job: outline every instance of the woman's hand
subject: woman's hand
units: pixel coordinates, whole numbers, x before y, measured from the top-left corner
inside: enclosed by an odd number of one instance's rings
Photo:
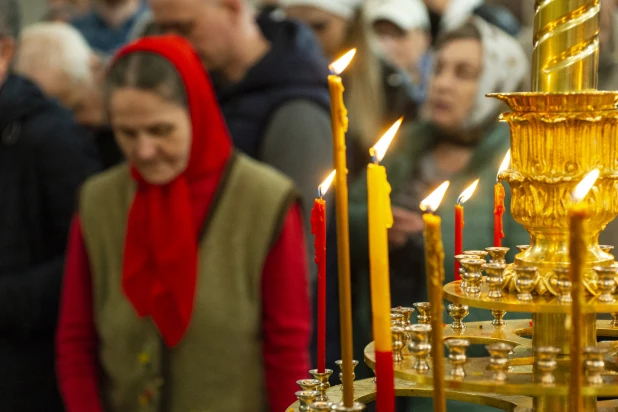
[[[419,213],[408,210],[406,208],[396,207],[392,207],[393,219],[393,227],[389,230],[388,235],[390,245],[396,248],[403,247],[407,242],[409,238],[423,230],[423,222],[422,217]]]

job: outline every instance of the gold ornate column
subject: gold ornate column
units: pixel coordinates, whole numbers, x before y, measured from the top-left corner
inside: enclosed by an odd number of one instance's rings
[[[500,177],[508,181],[512,190],[511,214],[531,234],[530,247],[516,257],[514,266],[533,266],[539,268],[535,291],[540,295],[558,295],[554,268],[568,267],[568,209],[571,192],[584,175],[596,168],[600,169],[601,177],[587,200],[591,206],[592,216],[589,223],[590,235],[584,282],[586,290],[593,295],[597,293],[596,276],[591,267],[598,265],[610,265],[614,260],[612,256],[601,251],[598,245],[599,232],[618,214],[616,195],[618,188],[618,113],[616,109],[618,93],[597,92],[600,0],[537,0],[535,4],[534,45],[532,76],[532,93],[495,96],[509,105],[512,111],[501,118],[511,125],[512,162],[510,170],[503,172]],[[533,317],[533,347],[550,346],[559,348],[562,358],[569,355],[568,338],[570,334],[567,314],[535,313]],[[539,396],[534,399],[534,409],[542,411],[567,412],[568,403],[565,397]],[[584,320],[585,333],[583,346],[596,345],[595,315],[585,315]],[[516,291],[516,276],[512,266],[505,274],[505,289]],[[584,411],[596,411],[596,397],[586,397],[583,402]]]
[[[596,276],[592,270],[593,265],[609,265],[614,258],[598,249],[598,234],[618,213],[618,204],[613,195],[618,188],[618,146],[615,141],[618,134],[616,104],[618,100],[618,93],[596,91],[598,60],[599,0],[537,0],[536,7],[532,80],[533,92],[494,96],[508,104],[512,111],[501,117],[511,125],[512,168],[501,174],[501,178],[508,181],[512,190],[511,214],[531,235],[530,248],[516,257],[515,265],[535,266],[540,270],[535,290],[538,294],[557,295],[556,278],[552,269],[568,265],[567,243],[568,235],[567,208],[571,191],[584,175],[596,168],[601,169],[601,178],[588,199],[594,209],[590,224],[591,234],[585,287],[589,293],[596,294]],[[514,271],[508,270],[505,277],[505,288],[512,291],[516,288]]]
[[[532,90],[540,92],[569,92],[597,89],[599,37],[598,38],[600,4],[599,0],[536,0],[535,5],[533,66],[532,67]]]

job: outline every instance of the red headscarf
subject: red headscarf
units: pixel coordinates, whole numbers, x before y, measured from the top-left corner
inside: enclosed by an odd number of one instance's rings
[[[203,201],[197,206],[192,196],[192,186],[206,184],[213,188],[217,186],[231,153],[231,141],[210,81],[198,57],[188,42],[177,36],[164,36],[153,38],[144,38],[123,48],[115,57],[116,61],[125,55],[137,52],[148,52],[160,55],[173,64],[185,84],[192,127],[192,142],[189,162],[185,171],[168,184],[154,185],[146,182],[133,166],[131,172],[137,183],[137,190],[129,212],[124,251],[123,274],[122,282],[124,293],[140,316],[151,316],[168,346],[172,347],[179,343],[188,328],[193,310],[197,278],[198,250],[198,235],[201,223],[193,216],[204,216],[205,212],[194,209],[204,207]]]

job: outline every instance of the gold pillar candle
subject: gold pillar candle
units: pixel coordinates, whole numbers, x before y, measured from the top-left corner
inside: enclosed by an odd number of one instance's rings
[[[337,247],[340,315],[341,333],[341,351],[343,371],[343,381],[352,382],[353,362],[352,312],[350,262],[348,196],[345,134],[348,128],[347,110],[344,104],[343,95],[344,89],[340,75],[354,57],[355,50],[352,50],[337,61],[331,64],[330,68],[333,74],[328,77],[331,103],[331,112],[334,152],[334,161],[336,173],[335,183],[336,197]],[[347,407],[352,407],[354,403],[353,385],[344,385],[343,403]]]
[[[583,274],[588,247],[586,243],[587,236],[586,229],[586,220],[590,215],[590,210],[584,199],[599,177],[599,170],[595,169],[587,175],[577,186],[573,194],[573,203],[569,209],[569,243],[570,275],[572,284],[571,335],[571,343],[570,388],[569,393],[571,398],[570,402],[576,412],[583,409],[582,389],[583,375],[583,346],[582,342],[584,323],[582,308],[585,300],[584,293]]]
[[[597,85],[599,56],[599,22],[600,0],[570,0],[566,1],[536,0],[535,5],[534,35],[533,42],[534,46],[532,68],[532,90],[539,92],[570,92],[596,89]]]
[[[431,351],[433,366],[434,406],[434,412],[446,412],[446,400],[445,389],[443,335],[443,296],[444,268],[444,250],[441,233],[441,218],[433,214],[437,209],[449,185],[448,180],[440,186],[427,198],[420,205],[421,210],[428,212],[423,215],[424,229],[424,241],[428,292],[431,304],[432,347]]]

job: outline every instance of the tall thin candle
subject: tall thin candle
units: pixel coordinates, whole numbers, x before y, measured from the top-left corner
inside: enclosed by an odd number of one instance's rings
[[[449,185],[449,181],[445,182],[420,204],[420,208],[428,213],[423,214],[423,220],[425,225],[424,232],[427,286],[431,304],[432,348],[431,353],[433,364],[434,412],[446,412],[446,401],[444,379],[443,314],[444,255],[444,251],[441,233],[441,218],[433,214],[439,206]]]
[[[455,206],[455,255],[461,255],[463,252],[463,239],[464,217],[464,209],[463,205],[472,195],[478,186],[479,180],[478,178],[477,180],[461,193]],[[461,276],[459,272],[460,265],[458,260],[455,260],[455,270],[454,277],[455,281],[461,280]]]
[[[600,170],[596,169],[587,175],[577,186],[572,196],[573,202],[569,209],[570,232],[569,243],[570,273],[572,285],[572,305],[571,312],[572,336],[570,352],[571,359],[570,372],[570,384],[569,393],[571,398],[570,402],[576,412],[583,409],[582,395],[583,367],[583,349],[582,345],[583,327],[582,309],[584,302],[583,274],[588,245],[586,243],[586,220],[590,214],[590,210],[584,200],[598,178]]]
[[[391,328],[391,305],[388,236],[388,229],[392,227],[393,221],[390,199],[391,188],[387,180],[386,168],[379,164],[402,122],[401,118],[395,123],[375,146],[371,148],[370,153],[375,163],[368,165],[367,172],[368,206],[370,270],[372,313],[374,342],[376,361],[376,382],[377,388],[376,407],[379,412],[394,412],[395,406],[394,373],[393,362]]]
[[[318,266],[317,309],[317,369],[319,373],[325,373],[326,355],[326,202],[323,198],[330,186],[335,176],[334,170],[318,188],[318,198],[315,199],[311,217],[311,231],[314,236],[315,262]]]
[[[505,204],[504,206],[505,192],[504,187],[500,181],[499,177],[500,173],[507,169],[509,167],[511,158],[511,152],[509,149],[499,169],[494,190],[494,246],[498,247],[502,246],[502,240],[505,236],[503,226],[503,216],[505,212]]]
[[[340,75],[351,61],[356,53],[355,49],[347,53],[340,59],[329,66],[333,74],[328,77],[331,105],[331,113],[334,151],[334,161],[336,172],[336,205],[337,239],[339,294],[341,334],[341,350],[343,374],[343,382],[353,382],[353,352],[352,319],[351,286],[350,264],[348,196],[345,134],[348,128],[347,110],[344,104],[343,95],[344,89]],[[352,407],[354,403],[353,385],[343,385],[343,403],[345,407]]]

